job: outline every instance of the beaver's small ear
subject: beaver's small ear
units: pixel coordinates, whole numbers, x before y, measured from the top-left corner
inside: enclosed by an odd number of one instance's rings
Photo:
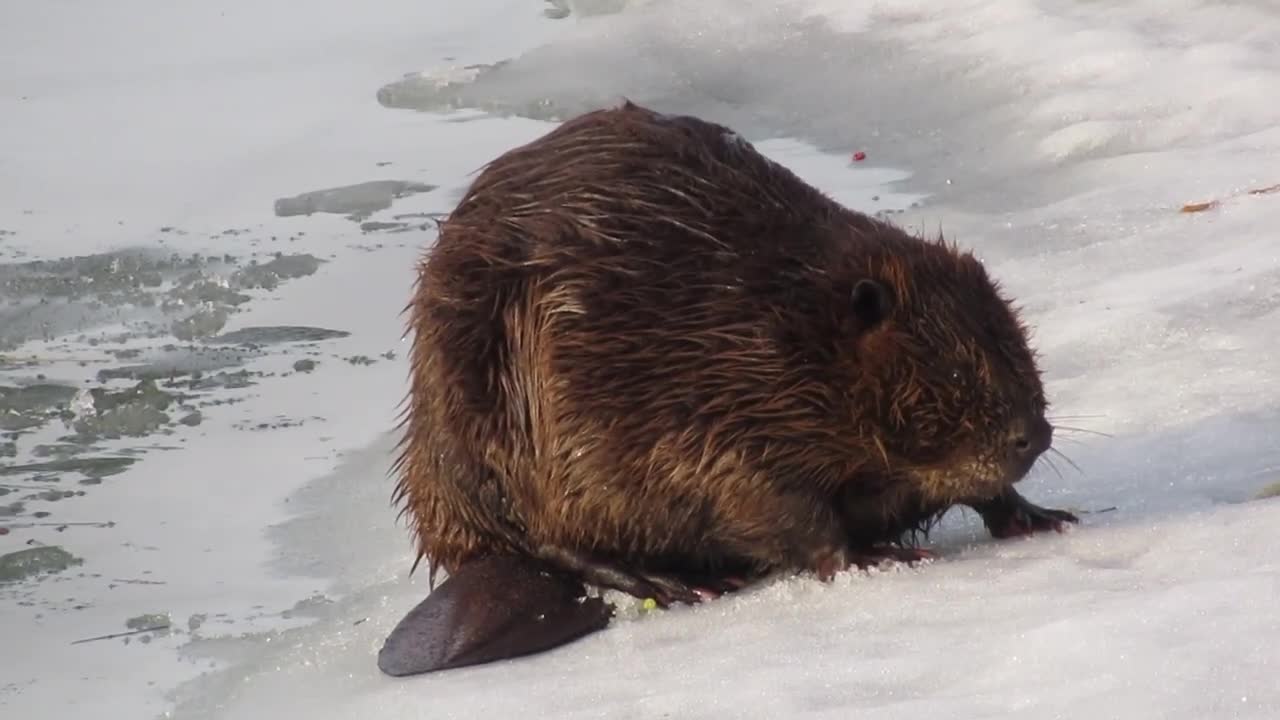
[[[891,313],[893,300],[888,288],[880,282],[869,279],[862,279],[857,282],[851,293],[851,305],[854,314],[864,329],[871,328],[883,321]]]

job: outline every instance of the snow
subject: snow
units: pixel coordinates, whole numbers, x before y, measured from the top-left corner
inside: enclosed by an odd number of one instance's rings
[[[1280,477],[1280,283],[1280,194],[1247,194],[1280,181],[1280,12],[1267,1],[1141,0],[1124,4],[1038,0],[730,2],[726,0],[566,1],[570,17],[552,20],[534,0],[219,3],[67,0],[0,7],[0,265],[134,247],[267,258],[274,250],[326,259],[315,274],[255,292],[224,328],[304,324],[351,333],[313,346],[282,345],[247,360],[257,385],[212,392],[200,426],[101,443],[108,451],[140,453],[131,468],[58,503],[28,502],[57,521],[115,521],[114,528],[26,526],[31,517],[1,518],[0,555],[37,543],[59,544],[86,562],[56,575],[0,589],[0,713],[5,717],[343,718],[348,717],[963,717],[1272,718],[1280,716],[1277,534],[1280,501],[1253,498]],[[273,216],[275,199],[380,179],[437,185],[369,218],[448,211],[480,165],[566,116],[625,97],[667,111],[700,114],[728,125],[844,203],[971,246],[1027,312],[1060,425],[1057,445],[1080,469],[1056,457],[1023,483],[1033,501],[1091,511],[1071,534],[1003,542],[987,539],[971,514],[953,513],[933,541],[942,558],[918,569],[842,576],[831,585],[794,577],[695,608],[648,613],[627,602],[611,628],[552,653],[491,666],[395,681],[379,674],[373,660],[384,635],[426,592],[425,572],[409,578],[410,542],[389,501],[392,430],[406,385],[402,315],[416,258],[432,232],[366,233],[341,215]],[[0,364],[0,386],[49,379],[86,387],[100,368],[118,366],[92,338],[128,327],[128,313],[53,339],[33,339],[1,356],[38,358],[30,369]],[[168,612],[177,632],[72,645],[72,641],[125,630],[126,618]],[[19,438],[13,464],[35,461],[31,448],[60,434],[52,426]],[[1203,213],[1179,213],[1184,202],[1222,200]],[[166,339],[132,338],[145,357]],[[289,370],[307,356],[321,361],[310,374]]]

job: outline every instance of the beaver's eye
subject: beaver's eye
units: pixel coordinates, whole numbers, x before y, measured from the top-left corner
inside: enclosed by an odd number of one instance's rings
[[[947,366],[944,370],[945,383],[955,392],[960,393],[966,393],[973,390],[974,379],[972,374],[962,363],[954,363]]]

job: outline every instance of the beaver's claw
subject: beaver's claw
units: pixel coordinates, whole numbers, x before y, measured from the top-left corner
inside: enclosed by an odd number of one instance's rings
[[[1027,500],[1010,487],[1000,495],[993,499],[973,504],[974,509],[982,516],[985,525],[992,536],[1001,539],[1051,530],[1062,533],[1069,525],[1079,523],[1079,517],[1067,511],[1040,507]]]

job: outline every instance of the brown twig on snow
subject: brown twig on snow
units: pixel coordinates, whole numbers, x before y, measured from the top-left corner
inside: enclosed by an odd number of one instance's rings
[[[1220,206],[1224,200],[1244,194],[1253,195],[1259,195],[1270,194],[1280,192],[1280,183],[1277,184],[1248,190],[1243,193],[1239,193],[1229,196],[1223,200],[1213,200],[1198,202],[1187,203],[1182,206],[1180,212],[1187,213],[1193,213],[1202,212]]]

